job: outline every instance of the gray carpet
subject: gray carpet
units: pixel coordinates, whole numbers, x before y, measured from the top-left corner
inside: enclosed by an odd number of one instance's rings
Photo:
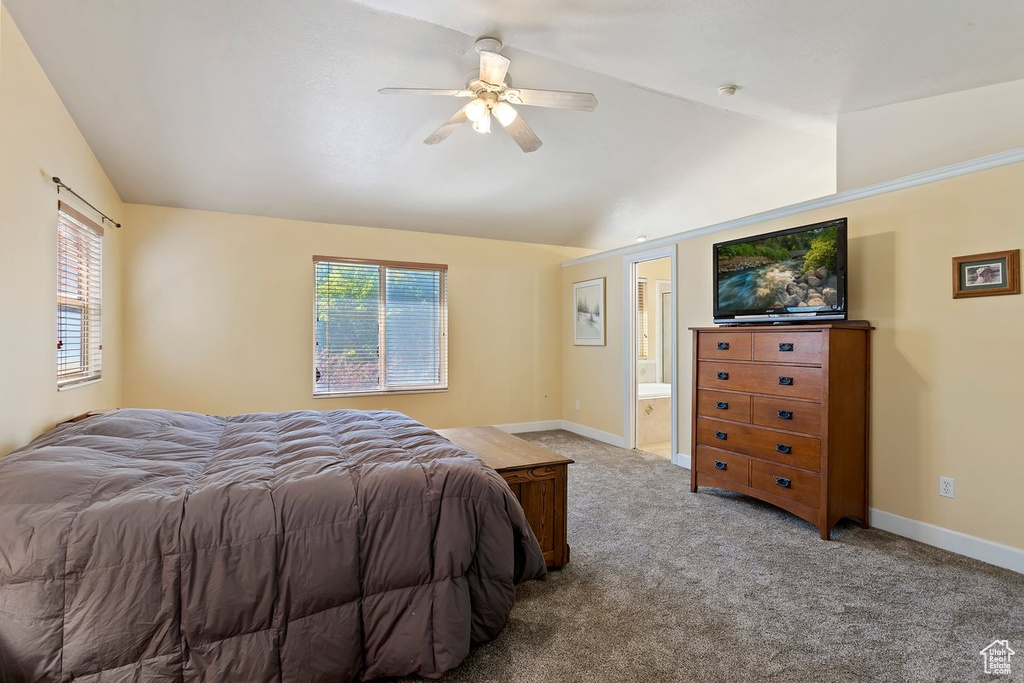
[[[544,581],[521,585],[509,623],[497,641],[476,648],[464,664],[444,677],[444,683],[614,681],[822,681],[1024,681],[1024,576],[879,531],[842,522],[829,542],[820,541],[816,528],[780,510],[744,496],[711,488],[689,493],[689,472],[652,455],[620,449],[562,431],[519,435],[577,460],[569,475],[569,535],[571,563]],[[996,638],[1008,640],[1017,653],[1012,676],[985,676],[980,651]]]

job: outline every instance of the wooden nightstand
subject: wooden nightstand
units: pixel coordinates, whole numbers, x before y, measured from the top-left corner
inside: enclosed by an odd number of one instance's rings
[[[502,476],[523,507],[526,517],[538,540],[548,567],[560,568],[569,561],[566,526],[567,508],[567,467],[573,460],[493,427],[487,426],[436,430],[439,434],[482,460]]]

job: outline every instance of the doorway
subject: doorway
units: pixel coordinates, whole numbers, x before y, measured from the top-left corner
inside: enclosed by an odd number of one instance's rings
[[[625,402],[625,424],[626,446],[654,456],[677,462],[677,359],[675,280],[675,246],[624,256],[625,310],[629,312],[624,347],[626,355]]]

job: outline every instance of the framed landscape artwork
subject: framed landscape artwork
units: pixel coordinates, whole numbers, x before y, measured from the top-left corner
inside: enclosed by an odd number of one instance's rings
[[[597,278],[590,280],[573,283],[574,312],[574,345],[586,345],[605,346],[605,278]]]
[[[953,298],[961,298],[1013,294],[1021,294],[1020,269],[1020,249],[971,255],[953,258]]]

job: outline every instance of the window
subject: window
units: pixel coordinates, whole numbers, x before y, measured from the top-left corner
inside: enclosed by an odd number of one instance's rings
[[[315,256],[314,396],[415,391],[435,391],[447,389],[447,338],[446,265],[354,260]]]
[[[647,280],[644,278],[639,278],[637,282],[637,350],[638,358],[645,361],[649,356],[648,334],[649,320],[647,301]]]
[[[57,241],[57,385],[61,389],[100,379],[102,366],[101,284],[102,268],[102,228],[63,202],[58,204]]]

